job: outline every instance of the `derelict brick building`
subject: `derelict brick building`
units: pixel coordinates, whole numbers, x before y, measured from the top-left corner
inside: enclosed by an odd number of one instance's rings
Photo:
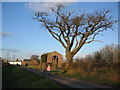
[[[63,58],[62,55],[59,53],[55,51],[53,52],[52,52],[41,55],[41,63],[46,62],[48,64],[57,65],[57,67],[61,67],[61,65],[63,61],[62,62]]]

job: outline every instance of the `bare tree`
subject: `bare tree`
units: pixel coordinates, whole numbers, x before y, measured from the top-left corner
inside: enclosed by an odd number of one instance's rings
[[[78,12],[77,14],[75,11],[65,11],[65,9],[64,5],[60,4],[55,6],[57,7],[53,9],[51,9],[52,17],[51,19],[51,15],[46,12],[41,12],[39,11],[35,13],[35,17],[34,17],[39,23],[40,21],[45,28],[46,26],[46,28],[53,37],[54,38],[61,43],[64,48],[65,48],[66,52],[67,68],[71,64],[73,60],[73,56],[80,50],[83,45],[96,41],[99,41],[94,38],[98,35],[100,35],[100,33],[106,30],[108,30],[108,28],[112,29],[113,25],[116,21],[111,20],[111,17],[108,15],[110,11],[108,10],[102,10],[91,13],[84,13],[82,14]]]

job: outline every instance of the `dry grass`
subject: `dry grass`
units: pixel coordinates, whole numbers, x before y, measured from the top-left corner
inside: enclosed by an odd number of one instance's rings
[[[82,61],[77,61],[71,65],[71,69],[66,73],[63,75],[69,76],[74,78],[85,79],[90,79],[88,80],[96,82],[100,83],[99,82],[103,84],[111,85],[112,86],[116,86],[120,84],[120,80],[119,76],[120,78],[120,73],[118,73],[119,68],[118,67],[119,62],[117,61],[111,62],[108,66],[101,62],[99,63],[100,62],[95,63],[97,62],[93,62],[89,60],[80,60]],[[40,65],[32,65],[34,66],[29,66],[30,68],[41,69],[42,69],[42,66]],[[63,71],[62,68],[61,71]],[[54,70],[53,68],[52,70]]]
[[[97,63],[85,60],[81,61],[79,61],[78,63],[78,61],[72,65],[72,69],[67,72],[68,75],[70,76],[70,75],[74,77],[84,78],[83,77],[86,79],[86,78],[90,80],[98,82],[98,83],[101,82],[104,84],[110,85],[112,86],[116,86],[120,84],[119,79],[120,81],[120,74],[118,72],[119,69],[117,68],[119,67],[115,66],[119,64],[116,62],[112,63],[111,68],[110,66],[106,67],[108,66],[102,66],[102,63],[98,63],[97,65]]]

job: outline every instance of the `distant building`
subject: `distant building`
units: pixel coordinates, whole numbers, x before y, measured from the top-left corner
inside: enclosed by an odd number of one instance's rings
[[[21,61],[20,61],[8,61],[9,65],[20,65],[21,67],[22,63]]]
[[[2,65],[8,65],[8,61],[6,60],[2,60]]]
[[[63,62],[63,56],[59,53],[55,51],[53,52],[46,53],[41,55],[40,59],[39,61],[39,56],[37,55],[33,55],[29,58],[31,59],[24,59],[22,63],[22,65],[26,66],[33,65],[40,65],[42,68],[45,64],[45,66],[49,64],[50,66],[58,68],[61,67],[61,66]]]
[[[33,59],[34,58],[30,59],[24,59],[24,62],[23,60],[22,65],[26,66],[31,65],[35,65],[39,64],[39,60]]]
[[[22,65],[29,65],[31,61],[30,59],[24,59],[22,63]]]
[[[56,65],[57,67],[61,67],[62,61],[63,63],[62,59],[63,61],[63,58],[61,54],[55,51],[54,52],[46,53],[42,55],[41,56],[41,61],[39,62],[44,63],[45,63],[53,65]]]
[[[29,58],[32,59],[39,59],[39,56],[37,55],[33,55]]]

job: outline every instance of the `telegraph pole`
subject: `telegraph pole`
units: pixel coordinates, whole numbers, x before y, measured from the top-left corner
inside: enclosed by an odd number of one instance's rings
[[[15,55],[14,53],[13,59],[15,62]]]
[[[9,60],[9,52],[7,52],[7,60]]]

